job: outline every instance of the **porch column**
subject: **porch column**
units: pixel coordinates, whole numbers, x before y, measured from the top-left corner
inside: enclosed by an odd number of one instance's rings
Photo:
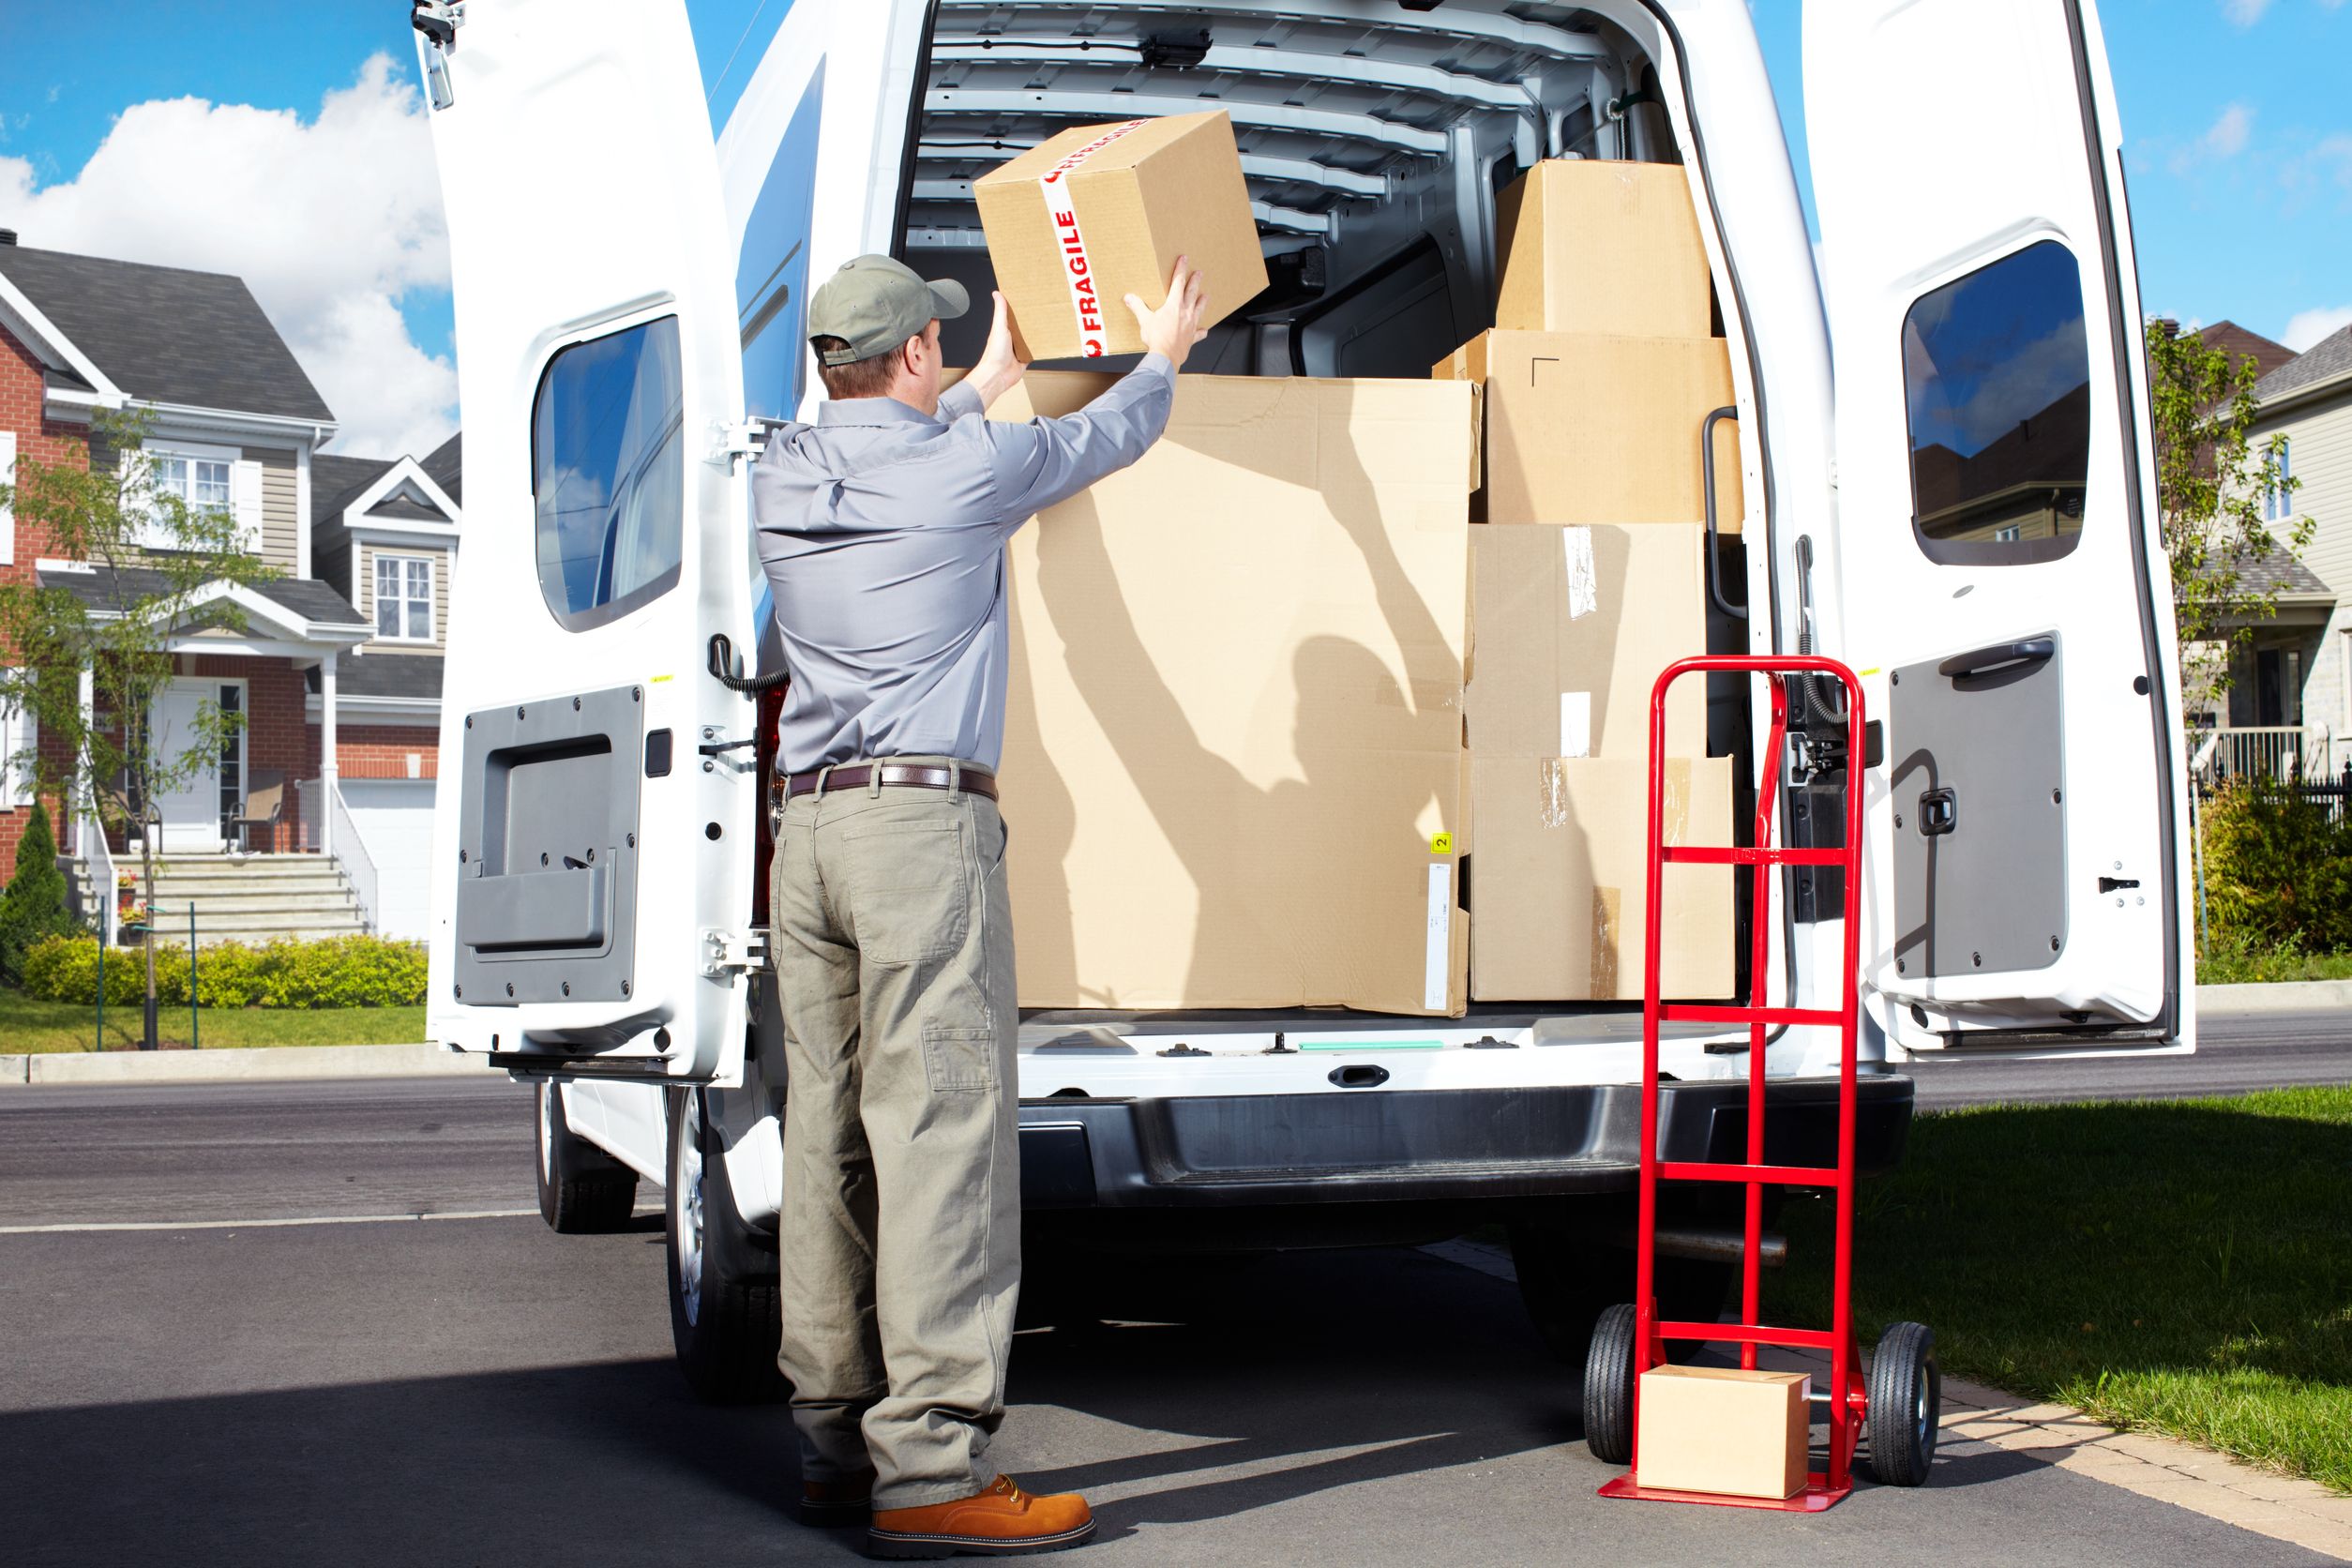
[[[322,751],[321,784],[323,798],[319,804],[320,853],[333,855],[333,808],[338,794],[337,653],[330,650],[324,655],[321,665]]]
[[[101,941],[108,947],[115,944],[117,937],[118,904],[111,854],[106,852],[102,814],[93,783],[92,792],[82,802],[76,828],[76,848],[91,882],[93,896],[98,904]],[[86,666],[79,671],[78,695],[80,720],[85,737],[95,727],[95,669]]]

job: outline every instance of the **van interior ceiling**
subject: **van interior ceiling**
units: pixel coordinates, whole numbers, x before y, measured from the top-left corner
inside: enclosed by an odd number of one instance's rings
[[[905,256],[927,276],[957,277],[982,298],[994,282],[971,188],[993,167],[1073,125],[1225,109],[1230,113],[1272,280],[1264,294],[1219,325],[1186,363],[1196,373],[1417,376],[1494,323],[1496,193],[1537,160],[1563,157],[1677,161],[1651,65],[1621,29],[1579,6],[1525,1],[1195,0],[1177,6],[1075,0],[939,0],[906,203]],[[945,334],[950,364],[976,358],[987,323],[977,310]]]

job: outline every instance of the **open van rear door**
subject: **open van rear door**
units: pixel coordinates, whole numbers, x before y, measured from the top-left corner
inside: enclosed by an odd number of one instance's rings
[[[1870,771],[1864,986],[1875,1014],[1904,1045],[2164,1043],[2186,1040],[2181,884],[2185,781],[2177,752],[2179,701],[2167,565],[2158,532],[2138,301],[2112,90],[2096,16],[2087,0],[1808,0],[1804,13],[1804,91],[1836,387],[1836,580],[1810,586],[1840,617],[1827,642],[1858,667],[1884,732],[1883,765]]]
[[[742,1074],[757,790],[751,701],[706,671],[713,635],[752,649],[739,430],[745,415],[733,269],[712,139],[686,14],[681,0],[473,0],[467,7],[419,8],[417,24],[452,254],[469,505],[450,609],[434,854],[430,1025],[436,1039],[527,1072],[669,1082],[735,1082]]]

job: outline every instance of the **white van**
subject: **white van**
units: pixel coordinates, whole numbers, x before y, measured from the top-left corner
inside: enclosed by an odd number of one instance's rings
[[[673,1324],[683,1364],[706,1395],[747,1398],[774,1387],[779,1075],[775,995],[763,973],[763,773],[776,699],[745,498],[761,422],[805,414],[813,398],[801,317],[810,280],[867,250],[987,285],[972,179],[1063,126],[1221,107],[1230,112],[1276,285],[1197,350],[1191,367],[1232,373],[1414,377],[1493,322],[1496,190],[1542,158],[1664,160],[1688,167],[1732,362],[1744,513],[1717,547],[1711,650],[1829,653],[1862,675],[1877,745],[1851,759],[1824,692],[1801,688],[1783,834],[1815,845],[1849,779],[1864,790],[1862,1164],[1892,1164],[1909,1123],[1911,1055],[2192,1049],[2179,686],[2116,104],[2091,0],[1807,0],[1808,127],[1824,242],[1816,259],[1746,0],[793,0],[716,138],[681,0],[470,0],[416,9],[452,245],[468,475],[466,538],[453,590],[431,931],[432,1036],[538,1083],[542,1211],[559,1229],[625,1223],[640,1176],[669,1188]],[[1636,1160],[1638,1010],[1566,1003],[1404,1021],[1323,1012],[1028,1016],[1020,1046],[1023,1185],[1032,1225],[1099,1246],[1228,1248],[1433,1239],[1505,1222],[1536,1319],[1573,1361],[1599,1306],[1631,1294],[1625,1236]],[[1679,1158],[1740,1157],[1746,1037],[1700,1027],[1667,1041],[1662,1138]],[[1775,998],[1822,1007],[1843,982],[1841,891],[1790,869],[1769,908]],[[1770,1045],[1774,1163],[1832,1164],[1835,1038],[1792,1028]],[[1734,1214],[1693,1203],[1667,1215],[1682,1316],[1711,1315],[1739,1251]],[[1770,705],[1718,690],[1710,748],[1753,768]],[[951,364],[973,352],[979,317],[949,335]],[[1442,1048],[1376,1051],[1405,1033]]]

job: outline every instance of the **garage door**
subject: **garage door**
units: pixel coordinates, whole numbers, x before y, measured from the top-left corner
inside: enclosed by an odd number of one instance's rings
[[[339,784],[345,804],[377,871],[379,898],[376,927],[382,935],[406,940],[425,941],[429,920],[429,868],[431,863],[434,780],[345,779]]]

